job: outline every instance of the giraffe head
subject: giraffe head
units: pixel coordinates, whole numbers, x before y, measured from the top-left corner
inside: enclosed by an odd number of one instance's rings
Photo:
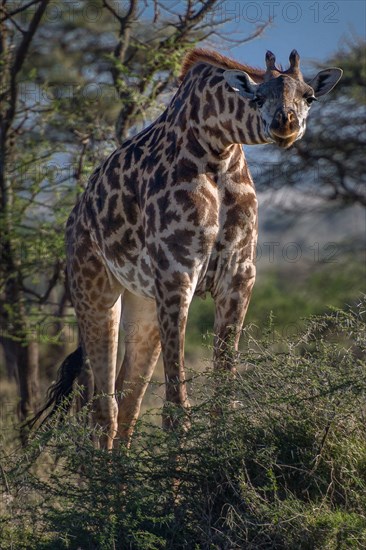
[[[239,70],[228,70],[224,71],[224,77],[229,86],[242,97],[250,100],[250,105],[258,111],[261,119],[265,135],[269,142],[273,142],[286,149],[303,136],[306,128],[306,121],[311,105],[317,98],[330,92],[342,76],[342,70],[338,68],[329,68],[321,71],[306,83],[300,70],[300,56],[294,49],[289,56],[290,67],[284,71],[276,67],[274,54],[268,50],[266,54],[266,71],[263,77],[263,82],[258,84],[251,78],[247,72]]]

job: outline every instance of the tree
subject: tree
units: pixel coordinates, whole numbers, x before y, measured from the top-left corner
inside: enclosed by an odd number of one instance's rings
[[[25,419],[39,398],[38,375],[38,345],[34,339],[29,339],[27,314],[23,286],[23,277],[19,267],[20,261],[17,249],[18,228],[20,221],[15,211],[16,195],[16,184],[12,178],[13,163],[16,159],[16,141],[22,127],[26,122],[28,115],[19,109],[19,78],[32,41],[50,0],[34,1],[17,8],[7,7],[7,2],[3,0],[1,8],[1,28],[0,57],[2,68],[1,72],[0,149],[0,223],[1,233],[0,254],[1,276],[1,322],[4,341],[8,346],[6,357],[14,356],[19,368],[18,376],[21,400],[20,405],[20,418]],[[27,10],[30,5],[34,6],[35,10],[31,17],[28,26],[24,29],[20,29],[15,17]]]

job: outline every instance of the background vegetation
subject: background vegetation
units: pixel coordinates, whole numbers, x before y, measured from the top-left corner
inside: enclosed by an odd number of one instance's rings
[[[215,549],[337,549],[364,548],[366,541],[366,476],[365,412],[366,382],[365,343],[365,300],[352,310],[339,310],[308,321],[294,339],[277,335],[271,322],[267,327],[267,334],[258,341],[248,329],[244,336],[246,349],[237,378],[211,372],[191,373],[191,392],[194,402],[190,415],[192,427],[186,432],[164,432],[153,420],[158,411],[151,411],[140,419],[131,449],[121,448],[112,452],[97,450],[92,445],[92,433],[86,426],[86,410],[64,423],[55,422],[36,436],[23,452],[18,449],[2,457],[4,492],[0,520],[0,533],[3,549],[170,549],[190,548]]]

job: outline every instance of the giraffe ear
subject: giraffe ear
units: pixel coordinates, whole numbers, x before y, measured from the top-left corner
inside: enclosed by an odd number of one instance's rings
[[[226,70],[223,74],[225,80],[230,87],[240,95],[246,98],[253,99],[256,93],[258,86],[250,77],[246,72],[237,70]]]
[[[313,88],[315,97],[318,97],[326,94],[331,91],[340,79],[343,73],[342,69],[336,68],[330,68],[321,71],[311,80],[306,83]]]

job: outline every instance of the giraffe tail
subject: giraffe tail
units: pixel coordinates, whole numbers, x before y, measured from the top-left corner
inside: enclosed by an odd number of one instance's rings
[[[60,411],[64,414],[70,410],[72,402],[70,398],[73,388],[74,381],[81,373],[84,357],[81,344],[75,351],[68,355],[59,368],[57,375],[57,380],[49,387],[47,394],[47,402],[35,415],[23,425],[31,430],[42,416],[52,407],[40,424],[39,428],[57,412]]]

